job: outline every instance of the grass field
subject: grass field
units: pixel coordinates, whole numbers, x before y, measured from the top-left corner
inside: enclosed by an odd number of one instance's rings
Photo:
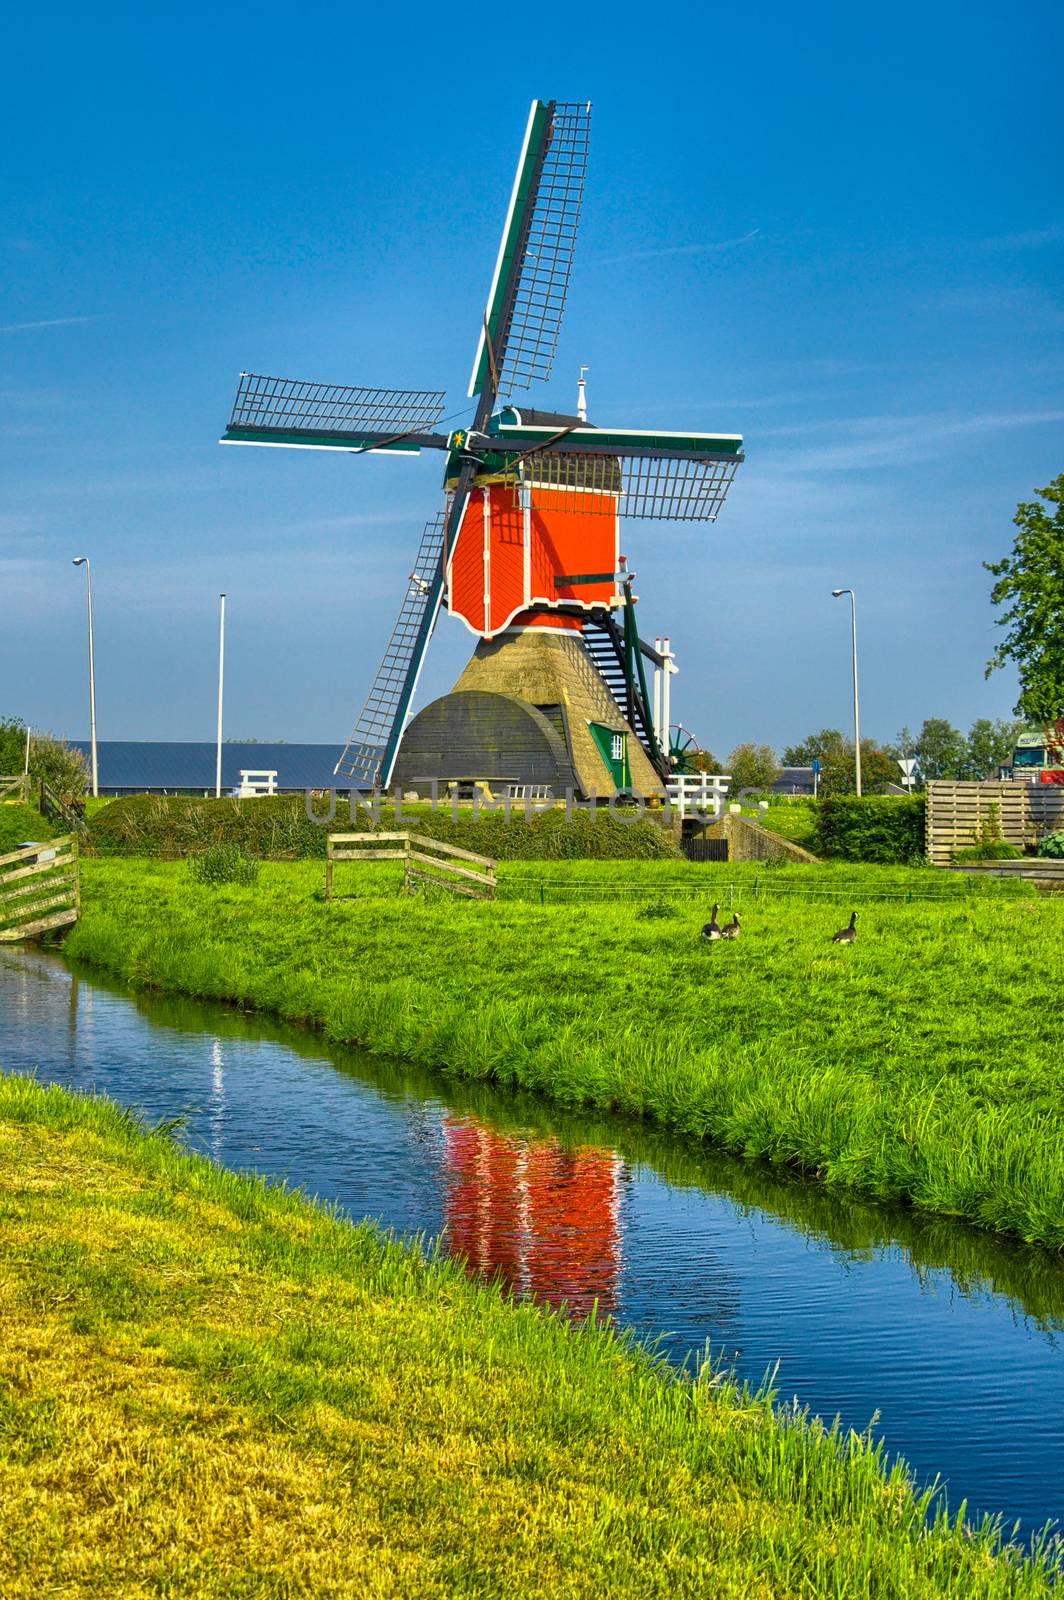
[[[265,864],[255,888],[194,885],[185,864],[114,860],[85,863],[82,918],[67,948],[132,982],[232,1001],[306,1022],[330,1036],[460,1075],[522,1087],[567,1103],[615,1110],[882,1197],[894,1198],[1059,1248],[1064,1244],[1064,1070],[1060,1048],[1059,972],[1064,969],[1064,902],[969,889],[965,877],[894,869],[725,869],[727,876],[672,863],[512,863],[500,870],[505,897],[494,903],[397,897],[386,866],[348,868],[352,899],[323,902],[320,864]],[[745,931],[734,944],[704,945],[699,926],[730,881]],[[833,946],[829,938],[854,905],[861,913],[856,946]],[[929,883],[948,898],[908,902]]]
[[[674,1597],[1033,1597],[1054,1592],[1044,1563],[997,1550],[993,1529],[968,1530],[928,1514],[901,1467],[888,1472],[867,1439],[830,1433],[733,1386],[709,1367],[688,1383],[593,1322],[579,1326],[507,1301],[496,1291],[283,1192],[212,1167],[109,1105],[0,1076],[0,1317],[0,1592],[9,1600],[42,1596],[321,1597]]]
[[[0,805],[0,855],[10,853],[20,844],[27,841],[44,841],[56,836],[57,830],[35,807],[25,806],[18,803],[5,802]]]

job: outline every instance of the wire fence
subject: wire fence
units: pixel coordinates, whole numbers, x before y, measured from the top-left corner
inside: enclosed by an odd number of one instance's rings
[[[497,898],[541,904],[689,902],[716,900],[728,906],[788,899],[829,904],[838,903],[963,903],[973,899],[1023,896],[1031,893],[1031,886],[1011,880],[987,880],[957,874],[937,884],[917,885],[899,883],[871,886],[866,878],[835,877],[830,883],[806,884],[782,881],[771,872],[748,879],[729,878],[718,874],[700,874],[696,882],[680,882],[670,879],[607,883],[597,880],[559,882],[556,878],[500,882]]]

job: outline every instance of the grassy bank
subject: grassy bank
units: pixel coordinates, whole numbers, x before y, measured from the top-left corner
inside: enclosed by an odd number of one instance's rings
[[[708,907],[686,898],[480,902],[397,898],[371,867],[349,869],[363,897],[326,903],[320,899],[321,867],[310,864],[265,864],[256,887],[211,889],[194,883],[181,863],[99,861],[85,863],[82,922],[70,933],[69,950],[131,981],[262,1008],[319,1027],[329,1036],[472,1078],[489,1078],[571,1103],[614,1109],[883,1197],[895,1198],[1057,1247],[1064,1245],[1063,1066],[1060,1058],[1056,976],[1064,967],[1064,907],[1053,901],[955,891],[946,902],[867,904],[853,948],[830,944],[841,908],[815,899],[754,897],[753,875],[733,869],[745,931],[735,944],[702,945],[697,934]],[[662,867],[601,865],[602,882],[658,881]],[[502,880],[514,893],[534,869],[516,863]],[[832,881],[804,867],[802,882]]]
[[[58,830],[33,807],[11,802],[5,802],[0,805],[0,854],[7,854],[26,841],[44,841],[56,836]]]
[[[827,1433],[705,1374],[692,1385],[672,1375],[598,1325],[573,1328],[466,1279],[458,1268],[422,1258],[289,1195],[209,1166],[160,1135],[146,1136],[118,1108],[0,1077],[0,1195],[5,1269],[0,1279],[0,1593],[21,1600],[47,1593],[194,1596],[673,1596],[1036,1596],[1051,1592],[1045,1574],[1013,1553],[996,1554],[992,1534],[933,1523],[900,1468],[888,1473],[867,1440]]]

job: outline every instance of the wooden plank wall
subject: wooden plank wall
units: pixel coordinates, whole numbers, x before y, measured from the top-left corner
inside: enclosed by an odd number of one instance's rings
[[[1027,785],[1030,820],[1035,826],[1039,837],[1048,832],[1064,828],[1064,785],[1040,784]]]
[[[1001,836],[1008,842],[1022,848],[1031,840],[1031,817],[1028,794],[1032,785],[1011,781],[960,782],[935,780],[928,783],[925,825],[925,850],[931,865],[942,866],[950,864],[954,850],[968,848],[975,844],[981,827],[992,819],[991,807],[996,807]]]

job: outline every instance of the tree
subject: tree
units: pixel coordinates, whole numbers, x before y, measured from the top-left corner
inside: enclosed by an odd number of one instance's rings
[[[835,754],[847,744],[846,736],[839,729],[826,729],[808,736],[796,745],[783,749],[783,765],[809,766],[813,760],[819,759],[823,762],[825,757]]]
[[[1010,763],[1017,735],[1024,727],[1023,721],[996,720],[981,718],[973,723],[967,738],[967,752],[962,776],[976,781],[995,777],[999,768]]]
[[[732,789],[736,792],[744,788],[757,789],[769,789],[780,776],[781,768],[775,753],[770,746],[744,742],[734,749],[729,758],[727,769],[732,778]]]
[[[990,597],[993,605],[1006,608],[996,620],[1007,631],[986,669],[986,675],[1012,661],[1017,666],[1021,691],[1015,708],[1018,715],[1047,729],[1064,715],[1064,473],[1046,487],[1035,491],[1046,504],[1021,501],[1013,520],[1019,531],[1014,540],[1011,554],[998,562],[982,564],[997,580]]]
[[[853,740],[836,729],[824,729],[785,749],[782,756],[786,765],[809,766],[815,759],[822,763],[817,792],[825,797],[854,793],[856,786],[855,746]],[[898,782],[899,774],[893,750],[871,739],[861,739],[862,792],[869,794],[884,793],[888,784]]]
[[[914,745],[914,752],[923,782],[941,779],[957,779],[963,777],[968,755],[968,746],[963,734],[944,718],[925,719]]]
[[[85,794],[88,782],[88,766],[83,754],[52,735],[32,731],[30,736],[29,773],[34,782],[45,780],[60,796],[77,798]],[[21,773],[24,767],[26,731],[25,725],[19,718],[2,718],[0,722],[0,775],[11,776]]]

